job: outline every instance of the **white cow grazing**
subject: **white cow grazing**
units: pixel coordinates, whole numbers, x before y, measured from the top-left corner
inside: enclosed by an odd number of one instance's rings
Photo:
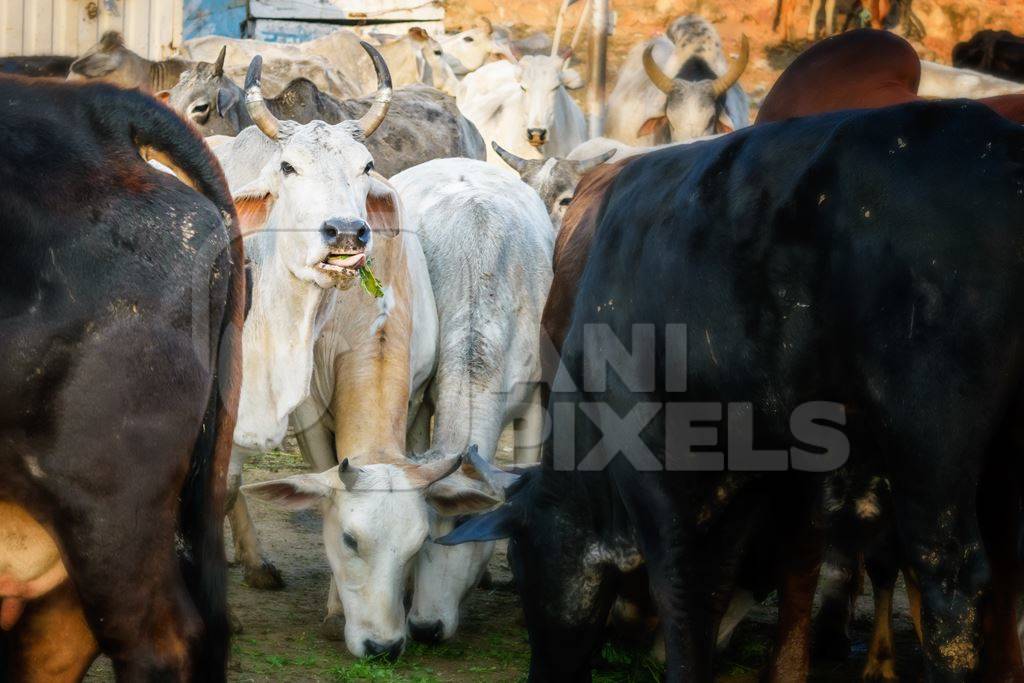
[[[440,43],[446,60],[452,68],[456,76],[461,77],[480,68],[486,63],[495,59],[504,59],[512,62],[516,62],[507,35],[499,35],[487,18],[481,16],[477,26],[459,33],[441,38]]]
[[[552,277],[553,230],[546,209],[535,192],[507,170],[469,159],[431,160],[392,177],[424,246],[438,309],[441,340],[437,372],[428,392],[434,420],[430,451],[422,457],[428,462],[478,446],[480,456],[492,461],[502,429],[514,419],[522,419],[516,431],[516,459],[523,463],[537,460],[543,421],[536,383],[540,377],[539,348],[540,319]],[[460,602],[481,577],[493,549],[491,542],[446,548],[428,541],[420,552],[415,569],[415,587],[409,619],[413,637],[431,642],[451,637],[457,628]],[[452,529],[457,509],[442,510],[429,522],[433,539]]]
[[[918,92],[919,96],[929,98],[967,98],[976,99],[1011,94],[1024,93],[1024,84],[999,78],[991,75],[967,69],[959,68],[921,60],[921,76]]]
[[[491,142],[496,142],[505,149],[522,158],[539,159],[549,156],[564,156],[586,139],[586,128],[583,114],[566,90],[580,88],[584,83],[576,71],[565,66],[565,60],[558,57],[526,56],[517,65],[504,61],[489,63],[466,76],[459,87],[457,103],[464,116],[475,124],[487,145],[487,161],[504,168],[504,163],[491,147]]]
[[[737,81],[748,63],[749,44],[745,36],[738,59],[730,66],[723,51],[720,38],[712,25],[699,16],[685,16],[673,21],[666,34],[637,45],[631,50],[619,73],[618,79],[609,97],[605,132],[607,136],[633,146],[645,146],[682,141],[715,133],[728,132],[749,125],[749,99]]]

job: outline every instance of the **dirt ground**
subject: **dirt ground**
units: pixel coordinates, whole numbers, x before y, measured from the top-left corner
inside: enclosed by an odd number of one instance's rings
[[[453,641],[433,648],[413,643],[396,665],[358,660],[349,655],[343,643],[326,639],[320,632],[329,581],[329,570],[323,549],[320,517],[316,511],[288,512],[255,500],[249,503],[266,552],[282,572],[288,585],[278,592],[255,591],[243,584],[241,568],[231,567],[229,582],[229,605],[244,629],[233,640],[228,680],[236,683],[263,682],[442,681],[504,682],[525,680],[529,659],[529,649],[518,600],[513,591],[503,546],[491,561],[492,588],[474,590],[464,604],[462,622]],[[776,609],[772,598],[741,623],[726,652],[718,658],[720,682],[753,683],[770,652]],[[660,680],[660,667],[643,650],[621,644],[608,644],[595,664],[595,682],[643,682]],[[859,601],[853,632],[853,653],[846,662],[816,661],[811,681],[859,681],[871,630],[871,597],[865,594]],[[895,622],[899,673],[906,681],[915,679],[921,663],[903,591],[898,592]],[[305,466],[292,441],[289,449],[270,453],[249,462],[244,473],[247,483],[303,472]],[[99,660],[85,679],[91,683],[114,680],[108,660]],[[499,460],[511,458],[511,435],[506,433],[499,450]]]

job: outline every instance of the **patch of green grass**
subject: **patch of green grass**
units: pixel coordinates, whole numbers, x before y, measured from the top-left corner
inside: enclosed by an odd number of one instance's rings
[[[649,651],[625,648],[612,644],[606,644],[603,648],[601,654],[602,664],[593,673],[593,683],[656,683],[662,680],[664,673],[664,668],[662,664],[650,657]]]

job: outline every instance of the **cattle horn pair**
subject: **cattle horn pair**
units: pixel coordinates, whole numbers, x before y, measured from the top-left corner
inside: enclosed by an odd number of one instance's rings
[[[370,137],[385,119],[393,93],[390,72],[381,54],[364,40],[359,43],[370,57],[373,62],[378,81],[378,87],[372,106],[357,122],[365,137]],[[273,140],[278,138],[281,123],[268,108],[262,95],[261,86],[262,57],[257,54],[251,62],[247,72],[244,86],[246,107],[254,122],[263,133]]]
[[[741,41],[740,55],[733,63],[727,72],[713,81],[711,87],[715,98],[721,97],[736,83],[746,68],[749,61],[749,38],[744,34]],[[653,58],[652,52],[655,45],[651,44],[645,50],[643,56],[643,65],[646,73],[652,82],[658,89],[667,94],[672,92],[674,80],[665,74]]]

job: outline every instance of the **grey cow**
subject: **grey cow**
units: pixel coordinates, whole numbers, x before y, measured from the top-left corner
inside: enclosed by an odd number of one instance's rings
[[[435,158],[458,157],[484,159],[486,154],[482,138],[474,125],[459,112],[453,98],[431,87],[417,84],[398,89],[393,92],[388,116],[374,137],[365,141],[378,171],[387,178],[405,169]],[[183,74],[180,80],[165,96],[166,102],[199,129],[203,135],[234,135],[254,123],[246,108],[244,90],[224,74],[223,51],[215,63],[200,62]],[[321,91],[309,80],[300,78],[292,81],[277,97],[266,99],[267,108],[278,119],[307,123],[316,120],[331,124],[360,118],[371,106],[375,96],[344,100],[338,100]]]
[[[493,141],[492,148],[509,166],[518,173],[523,181],[537,192],[548,211],[556,232],[560,229],[566,210],[574,195],[577,186],[582,176],[613,157],[618,150],[612,149],[585,160],[573,160],[553,157],[541,160],[521,158],[509,152]]]

